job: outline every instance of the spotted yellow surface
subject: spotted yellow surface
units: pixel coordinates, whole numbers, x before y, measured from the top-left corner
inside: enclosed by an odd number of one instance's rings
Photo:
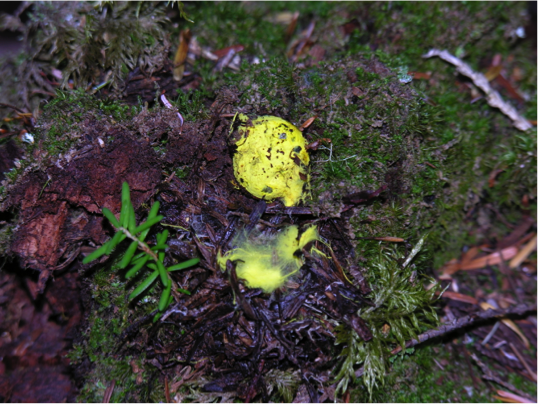
[[[256,197],[267,200],[281,198],[285,206],[296,206],[304,197],[304,189],[308,182],[308,170],[309,158],[306,148],[306,142],[301,132],[292,124],[280,118],[272,116],[262,116],[252,120],[240,113],[236,118],[241,122],[238,128],[241,138],[236,142],[237,150],[233,158],[234,174],[239,183],[249,192]]]

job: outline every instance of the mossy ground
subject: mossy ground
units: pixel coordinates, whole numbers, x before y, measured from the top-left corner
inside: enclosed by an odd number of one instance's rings
[[[111,402],[162,402],[164,398],[164,389],[153,386],[156,368],[147,364],[144,356],[132,356],[116,353],[122,345],[122,334],[131,323],[130,318],[142,318],[149,315],[155,308],[158,296],[148,296],[135,304],[129,303],[127,290],[131,283],[121,281],[122,277],[118,277],[118,270],[114,263],[98,270],[93,277],[89,291],[93,304],[86,322],[87,327],[78,338],[68,356],[74,367],[82,366],[92,369],[85,376],[84,385],[79,396],[79,402],[95,402],[101,400],[111,381],[115,381],[114,393],[111,398]]]
[[[473,363],[468,362],[465,357],[465,346],[460,344],[456,345],[447,343],[443,346],[426,345],[405,355],[399,355],[394,358],[390,372],[385,381],[385,385],[377,390],[373,398],[373,402],[400,402],[405,403],[432,402],[468,402],[472,403],[491,402],[491,397],[494,392],[484,383],[475,383],[480,377],[480,369]],[[350,402],[369,402],[367,391],[359,384],[351,393]],[[520,385],[522,381],[520,376],[516,376]],[[527,391],[531,394],[535,394],[532,389]],[[530,387],[524,381],[525,387]]]
[[[194,24],[183,22],[170,30],[173,38],[188,25],[202,45],[216,49],[243,43],[245,52],[266,60],[259,65],[243,64],[241,73],[214,72],[212,62],[199,60],[194,68],[205,79],[199,90],[172,99],[187,120],[207,119],[210,100],[222,85],[235,87],[243,94],[237,106],[239,111],[251,114],[276,114],[298,125],[315,114],[319,117],[306,132],[312,141],[329,137],[332,142],[312,154],[312,204],[319,204],[324,214],[337,214],[341,205],[332,201],[355,191],[374,190],[388,181],[393,189],[384,199],[355,209],[350,231],[356,239],[356,250],[366,264],[378,253],[378,243],[358,237],[385,236],[403,237],[413,244],[429,233],[420,266],[424,272],[439,267],[449,259],[458,256],[462,248],[506,233],[509,229],[482,206],[493,204],[511,224],[519,222],[523,195],[530,197],[530,211],[536,212],[536,129],[528,133],[518,132],[504,115],[488,106],[483,99],[471,104],[470,93],[457,87],[453,67],[437,59],[421,59],[432,46],[460,56],[476,70],[484,72],[494,54],[500,54],[508,71],[522,70],[519,91],[530,96],[522,111],[528,119],[536,119],[536,57],[529,57],[529,43],[510,35],[524,22],[525,3],[414,3],[402,2],[380,3],[206,3],[187,3],[184,8]],[[99,269],[92,281],[94,305],[84,343],[76,344],[71,357],[75,361],[87,356],[94,365],[79,399],[86,402],[100,400],[110,379],[118,383],[111,401],[163,400],[160,382],[152,378],[152,369],[144,369],[141,357],[134,366],[129,357],[115,358],[114,351],[128,317],[141,317],[154,307],[143,302],[129,307],[126,288],[112,267]],[[413,354],[395,360],[384,386],[374,392],[374,401],[398,402],[491,401],[491,392],[473,390],[472,397],[462,386],[474,386],[465,360],[451,361],[452,353],[430,346],[417,348]],[[315,19],[317,33],[316,41],[326,47],[325,61],[300,69],[291,66],[283,56],[286,50],[285,28],[269,18],[282,11],[300,11],[298,26],[302,29]],[[40,130],[50,156],[65,152],[73,145],[65,139],[77,140],[70,135],[84,112],[77,111],[77,101],[68,95],[57,98],[48,110],[57,111],[62,101],[65,115],[44,115],[42,122],[55,122]],[[117,121],[128,120],[132,108],[89,98],[83,111],[94,110]],[[399,82],[398,71],[432,72],[431,80],[416,80],[406,84]],[[336,27],[356,17],[360,26],[345,40]],[[369,400],[366,390],[359,385],[351,390],[351,401]],[[479,213],[488,218],[487,233],[473,233]],[[382,75],[368,68],[380,61],[396,74]],[[488,186],[489,173],[502,167],[493,187]],[[443,371],[432,361],[449,359]],[[476,208],[476,213],[467,222],[464,215]],[[532,395],[528,381],[517,380]],[[23,167],[7,175],[14,180]],[[180,169],[178,176],[186,175],[188,167]],[[146,396],[151,389],[157,396]],[[350,92],[352,86],[361,91]]]
[[[333,140],[333,160],[313,167],[313,190],[320,189],[320,184],[341,184],[342,190],[351,185],[364,189],[378,184],[383,173],[378,173],[380,163],[386,171],[398,161],[393,156],[412,149],[411,139],[419,137],[424,141],[416,157],[415,177],[405,206],[392,205],[401,215],[416,218],[416,205],[421,203],[443,212],[433,228],[419,219],[419,229],[430,230],[429,245],[436,250],[434,266],[438,267],[458,254],[462,246],[475,244],[481,240],[469,234],[473,222],[464,222],[464,214],[480,203],[492,203],[514,223],[519,219],[522,198],[526,194],[531,197],[531,212],[536,208],[536,133],[524,134],[513,128],[509,120],[482,99],[472,104],[469,93],[458,88],[454,79],[454,68],[438,59],[423,59],[422,55],[432,48],[446,49],[461,57],[476,70],[483,71],[495,53],[500,55],[509,73],[517,68],[524,72],[517,89],[528,97],[523,114],[529,119],[536,119],[536,66],[529,52],[531,41],[514,38],[516,28],[529,23],[525,16],[526,3],[418,3],[412,2],[348,4],[302,3],[272,3],[247,4],[240,7],[230,3],[204,3],[198,7],[185,7],[195,21],[192,30],[202,44],[217,49],[239,43],[246,45],[245,52],[261,53],[267,62],[259,66],[245,66],[242,74],[226,73],[203,85],[204,92],[216,84],[237,84],[245,92],[240,103],[247,111],[282,114],[298,125],[314,114],[320,115],[311,134],[313,138],[328,137]],[[303,28],[312,20],[324,35],[318,34],[316,41],[338,39],[325,44],[328,54],[345,60],[345,55],[361,55],[367,59],[375,57],[395,71],[433,72],[431,80],[416,80],[408,85],[418,95],[406,108],[414,113],[403,116],[398,99],[386,101],[387,80],[377,80],[374,73],[359,73],[356,85],[376,94],[374,98],[366,96],[362,107],[346,101],[345,77],[339,69],[344,63],[324,62],[298,72],[281,57],[286,48],[283,40],[284,28],[272,22],[271,17],[284,10],[300,12],[299,26]],[[362,25],[353,31],[349,39],[338,38],[337,26],[355,16]],[[237,28],[225,36],[216,35],[222,21]],[[504,168],[492,187],[487,186],[488,175],[498,168]],[[507,230],[502,223],[493,223],[491,231],[500,235]],[[201,61],[196,68],[209,69],[210,63]],[[328,160],[328,153],[317,153],[319,160]],[[379,146],[390,142],[391,152]],[[381,135],[388,129],[390,141]],[[378,130],[364,126],[384,125]],[[408,145],[397,144],[407,137]],[[413,234],[399,231],[403,238]],[[208,70],[207,77],[214,77],[215,73]],[[364,220],[369,208],[362,211]]]
[[[89,95],[80,89],[72,92],[58,90],[55,98],[43,106],[42,115],[33,130],[34,143],[25,143],[17,139],[17,144],[25,153],[18,166],[5,173],[6,178],[0,188],[0,201],[5,198],[8,190],[16,181],[21,174],[37,170],[42,170],[46,167],[59,161],[72,153],[83,140],[85,134],[93,124],[93,121],[99,121],[106,125],[128,120],[140,112],[143,107],[126,105],[110,100],[101,100]],[[103,141],[108,142],[114,139],[106,136]]]

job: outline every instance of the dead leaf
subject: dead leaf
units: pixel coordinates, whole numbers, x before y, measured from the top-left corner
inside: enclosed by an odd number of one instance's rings
[[[498,65],[494,66],[491,66],[485,74],[486,79],[489,81],[491,81],[497,77],[500,73],[503,67],[502,65]]]
[[[495,81],[505,89],[512,98],[520,103],[524,103],[526,101],[525,100],[512,85],[504,76],[501,72],[495,77]]]
[[[319,115],[315,115],[315,116],[309,118],[298,128],[301,132],[305,129],[309,127],[315,120],[318,116]]]
[[[492,396],[495,398],[500,400],[504,402],[513,403],[530,403],[533,401],[530,401],[525,398],[520,396],[513,393],[500,390],[497,390],[498,396]]]
[[[488,182],[488,184],[490,188],[494,186],[495,184],[495,180],[498,175],[504,171],[504,168],[500,169],[493,170],[489,175]]]
[[[443,297],[453,300],[472,304],[477,305],[478,301],[475,297],[466,295],[459,293],[450,291],[446,291],[443,293]],[[438,296],[439,292],[435,294]]]
[[[414,79],[412,80],[428,80],[431,78],[432,74],[431,72],[419,72],[409,71],[408,74],[409,75]]]
[[[299,15],[299,14],[298,10],[292,14],[291,20],[286,30],[285,37],[285,42],[288,43],[291,38],[291,37],[295,31]]]
[[[185,64],[189,48],[189,43],[191,38],[191,34],[190,29],[186,29],[181,31],[180,36],[180,41],[174,60],[173,77],[175,81],[180,81],[183,77],[184,72],[185,68]]]
[[[234,45],[218,50],[211,52],[215,55],[220,59],[228,55],[231,49],[234,51],[234,54],[240,52],[244,50],[244,46],[239,44],[235,45]]]
[[[485,256],[473,260],[465,264],[460,266],[460,270],[471,270],[483,268],[490,265],[497,265],[502,262],[512,259],[516,255],[518,251],[516,247],[509,247],[499,251],[495,252]]]
[[[536,249],[537,245],[537,238],[536,233],[533,238],[522,248],[510,262],[509,265],[510,268],[513,269],[517,267]]]
[[[442,267],[440,269],[441,274],[439,278],[442,280],[450,279],[452,274],[453,274],[460,270],[461,266],[460,261],[459,263],[458,259],[454,258],[455,259],[452,259],[448,262]]]

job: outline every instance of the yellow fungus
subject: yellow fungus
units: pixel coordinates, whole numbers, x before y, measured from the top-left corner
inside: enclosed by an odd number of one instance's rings
[[[267,294],[284,285],[287,279],[298,271],[304,263],[299,251],[304,248],[310,243],[319,239],[317,228],[312,226],[305,230],[299,239],[298,237],[298,227],[294,225],[287,227],[274,237],[270,238],[264,237],[248,237],[242,233],[234,239],[233,243],[238,247],[216,258],[222,270],[226,269],[226,262],[230,260],[235,262],[237,277],[244,280],[246,286],[250,288],[260,288]],[[312,247],[311,251],[318,250]]]
[[[240,123],[238,129],[240,137],[236,144],[237,150],[233,158],[234,174],[239,183],[249,192],[256,197],[267,200],[281,198],[286,206],[294,206],[304,199],[303,188],[308,182],[308,170],[309,158],[306,148],[306,142],[301,132],[292,124],[280,118],[272,116],[261,116],[251,121],[245,114],[237,114],[237,118]]]

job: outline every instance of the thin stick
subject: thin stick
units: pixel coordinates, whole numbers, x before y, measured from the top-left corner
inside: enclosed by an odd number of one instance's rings
[[[431,49],[426,55],[423,55],[424,58],[429,58],[434,56],[438,56],[445,61],[454,65],[459,73],[470,78],[476,86],[480,88],[486,95],[487,101],[490,106],[498,109],[512,120],[515,127],[522,131],[526,131],[532,128],[532,125],[522,116],[518,113],[516,109],[502,99],[499,93],[492,88],[484,75],[473,71],[471,67],[460,59],[452,55],[446,50]]]
[[[468,326],[493,318],[497,318],[515,314],[522,315],[528,312],[536,311],[537,307],[536,304],[532,305],[521,304],[504,310],[498,310],[488,309],[487,311],[481,312],[460,318],[455,320],[450,323],[445,324],[436,329],[430,330],[418,336],[418,339],[413,339],[405,343],[405,348],[412,347],[432,338],[437,337]],[[402,349],[400,346],[391,351],[392,355],[399,353]]]
[[[25,111],[15,106],[9,104],[3,103],[0,102],[0,106],[1,106],[13,109],[17,111],[18,112],[22,113],[26,113]]]
[[[532,371],[531,367],[529,365],[523,356],[510,341],[508,344],[512,350],[516,355],[519,360],[527,370],[531,376],[533,381],[538,382],[538,375]]]
[[[123,227],[116,228],[123,232],[127,237],[136,242],[137,242],[139,248],[147,254],[151,256],[151,258],[157,262],[158,261],[159,261],[157,254],[149,248],[149,246],[141,240],[136,237],[136,236],[131,234],[127,229]]]
[[[522,315],[536,310],[538,306],[521,304],[505,310],[495,310],[491,309],[471,315],[463,317],[459,319],[454,319],[451,323],[443,325],[436,329],[430,330],[418,336],[418,340],[414,339],[411,340],[406,343],[405,348],[413,347],[432,338],[440,336],[461,328],[463,328],[489,319],[498,317],[502,318],[508,315]],[[360,366],[355,372],[355,377],[359,378],[364,374],[364,366]],[[395,355],[403,349],[399,346],[391,351],[391,355]]]

